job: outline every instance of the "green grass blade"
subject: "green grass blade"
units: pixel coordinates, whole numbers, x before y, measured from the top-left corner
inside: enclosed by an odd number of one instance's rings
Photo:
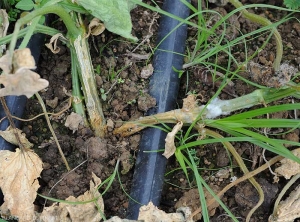
[[[202,217],[205,222],[209,222],[209,217],[208,210],[207,206],[204,192],[201,180],[200,179],[201,176],[200,175],[197,169],[197,167],[192,156],[188,150],[188,152],[189,158],[191,162],[192,166],[192,169],[194,173],[196,181],[199,194],[200,198],[201,207],[202,211]]]
[[[283,111],[298,109],[300,109],[300,103],[293,103],[295,104],[290,104],[278,105],[267,107],[257,109],[245,112],[239,114],[235,114],[231,116],[223,118],[221,119],[224,120],[237,120],[251,118],[258,116],[264,115],[268,113],[273,113]],[[209,123],[209,120],[208,121]]]
[[[292,160],[298,163],[300,163],[300,159],[297,157],[290,151],[282,145],[277,143],[274,140],[267,137],[243,128],[235,128],[233,130],[248,136],[256,139],[257,140],[252,143],[256,144],[260,144],[261,147],[266,149],[272,152]]]
[[[229,121],[223,120],[217,121],[216,123],[221,126],[224,125],[231,128],[239,128],[243,127],[247,128],[251,127],[252,128],[299,128],[300,124],[300,121],[295,119],[242,119],[240,120]],[[209,124],[213,126],[215,124]]]
[[[192,157],[189,153],[189,157],[192,163],[192,167],[196,180],[200,197],[202,211],[204,216],[205,211],[207,211],[206,202],[205,201],[204,194],[202,186],[204,186],[207,190],[213,197],[221,206],[225,211],[231,218],[233,221],[238,222],[237,218],[232,214],[232,213],[220,199],[209,186],[201,176],[198,171],[194,161]],[[208,219],[203,217],[204,221],[209,221],[209,217]],[[204,201],[205,202],[202,206],[202,201]]]
[[[175,156],[179,164],[185,175],[188,180],[189,180],[189,178],[187,170],[186,163],[184,159],[185,159],[183,154],[182,154],[181,150],[177,149],[176,148],[175,155]]]

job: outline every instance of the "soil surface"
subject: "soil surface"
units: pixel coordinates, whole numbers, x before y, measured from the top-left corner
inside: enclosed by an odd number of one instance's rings
[[[123,124],[122,122],[139,118],[150,108],[155,106],[155,101],[148,93],[148,87],[151,65],[151,54],[155,46],[155,42],[159,24],[159,15],[141,7],[137,7],[132,11],[133,35],[139,38],[138,44],[134,44],[106,31],[99,36],[90,38],[90,46],[93,63],[97,74],[96,78],[100,96],[103,100],[104,114],[108,123],[108,132],[105,139],[95,138],[92,129],[82,126],[74,132],[64,126],[66,119],[72,112],[72,107],[59,116],[51,117],[54,129],[64,153],[72,169],[68,174],[43,117],[23,124],[23,130],[31,142],[35,144],[35,150],[44,162],[44,168],[40,181],[41,187],[38,193],[60,199],[64,199],[70,196],[78,196],[88,190],[92,171],[103,181],[112,174],[118,160],[120,160],[120,182],[116,178],[111,187],[104,195],[105,213],[106,217],[117,216],[125,218],[128,205],[128,198],[124,191],[130,193],[135,161],[139,148],[140,134],[136,134],[126,138],[113,135],[112,131]],[[68,93],[71,89],[71,77],[70,56],[68,48],[64,45],[60,45],[60,52],[56,54],[51,53],[47,48],[43,49],[38,66],[38,73],[50,82],[50,87],[41,93],[49,112],[58,112],[66,108],[70,98]],[[211,144],[203,147],[195,147],[196,154],[199,159],[199,168],[204,168],[200,173],[216,192],[229,184],[233,175],[239,177],[243,175],[235,162],[232,162],[222,144]],[[198,192],[191,188],[183,172],[177,169],[166,176],[160,208],[167,212],[175,212],[175,207],[189,203],[194,211],[199,206]],[[181,107],[183,98],[190,92],[201,95],[201,103],[205,104],[214,94],[221,83],[222,79],[214,81],[207,68],[200,66],[195,66],[187,70],[181,78],[181,86],[177,105]],[[240,221],[244,221],[247,214],[258,201],[258,195],[254,187],[248,182],[244,182],[226,192],[222,199],[227,206]],[[283,37],[284,51],[283,61],[288,61],[290,65],[299,68],[300,48],[300,24],[296,19],[292,19],[287,23],[279,26],[279,31]],[[273,176],[267,169],[256,177],[265,192],[265,200],[263,204],[255,213],[251,221],[266,221],[272,210],[274,200],[286,182],[273,183]],[[264,163],[261,149],[247,143],[232,143],[237,151],[245,160],[249,170],[253,170]],[[252,92],[254,87],[236,78],[223,90],[219,98],[228,99]],[[235,39],[239,34],[239,29],[243,34],[259,29],[259,25],[253,24],[239,14],[231,18],[234,25],[228,29],[228,35]],[[271,65],[274,59],[275,51],[275,42],[273,38],[253,61],[262,65]],[[43,112],[40,105],[35,99],[30,99],[27,104],[26,118],[31,118]],[[285,16],[286,12],[258,9],[252,11],[268,18],[272,21],[276,21]],[[211,221],[232,221],[221,207],[210,209]],[[248,56],[260,47],[267,35],[263,35],[248,42]],[[232,53],[237,61],[244,61],[246,56],[243,49],[243,45],[239,44],[232,48]],[[233,10],[232,6],[219,7],[210,3],[209,8],[217,11],[223,15]],[[193,28],[189,28],[187,47],[193,47],[197,30]],[[295,141],[299,141],[299,130],[297,129],[282,137]],[[168,160],[167,172],[178,168],[179,164],[173,157]],[[224,54],[219,56],[217,62],[221,66],[227,64],[228,56]],[[36,204],[41,210],[45,203],[50,206],[51,202],[38,197]],[[240,74],[245,78],[251,78],[264,85],[262,78],[254,78],[246,71]],[[276,117],[289,117],[294,118],[294,112],[278,113]],[[290,103],[292,98],[287,98],[277,103]],[[254,2],[276,4],[276,1],[253,1]],[[266,151],[266,159],[274,155]],[[214,23],[216,18],[212,18],[210,22]],[[194,187],[194,178],[190,178]],[[144,1],[151,5],[152,1]],[[195,6],[197,1],[192,1]],[[293,15],[299,19],[299,15]],[[295,114],[299,117],[299,112]]]

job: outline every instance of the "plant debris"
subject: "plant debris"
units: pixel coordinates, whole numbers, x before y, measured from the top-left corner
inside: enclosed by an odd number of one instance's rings
[[[163,154],[167,159],[171,157],[175,152],[176,151],[175,140],[176,135],[181,129],[183,125],[183,123],[184,122],[180,121],[173,127],[172,131],[167,134],[165,141],[165,150]]]
[[[39,177],[42,170],[42,162],[40,158],[32,151],[28,149],[26,151],[22,151],[19,149],[15,149],[17,151],[13,152],[6,150],[0,150],[0,186],[2,191],[4,195],[4,202],[1,206],[1,215],[10,215],[18,217],[20,222],[31,221],[35,218],[34,206],[33,202],[35,201],[37,195],[37,191],[40,186],[37,179]]]
[[[138,220],[148,222],[162,222],[160,221],[169,222],[193,222],[193,220],[188,218],[191,214],[191,212],[188,207],[187,209],[186,207],[177,209],[177,213],[170,213],[168,214],[154,206],[152,202],[148,202],[150,203],[146,206],[142,206],[140,209]]]
[[[290,193],[289,197],[284,201],[281,201],[278,206],[275,212],[269,218],[269,222],[292,222],[297,218],[299,218],[300,210],[300,185],[298,185],[294,191]]]
[[[275,172],[280,175],[285,177],[285,179],[289,179],[293,176],[300,173],[300,164],[299,164],[292,160],[285,158],[284,159],[280,161],[282,165],[279,167],[275,169]],[[291,152],[298,157],[300,157],[300,148],[298,148],[294,150]]]
[[[9,53],[5,55],[0,58],[0,67],[3,71],[2,75],[0,75],[0,83],[6,87],[1,89],[0,90],[0,95],[1,97],[9,95],[17,95],[15,96],[25,95],[29,98],[33,96],[37,92],[48,87],[49,83],[47,80],[43,79],[36,73],[30,70],[35,68],[35,62],[33,57],[31,54],[30,49],[27,48],[23,49],[15,50],[11,60]]]
[[[72,112],[67,118],[65,124],[65,126],[69,128],[69,129],[73,131],[73,133],[77,131],[75,130],[78,130],[80,124],[84,125],[83,124],[83,117],[80,115],[76,113]]]
[[[102,218],[100,212],[104,212],[104,205],[102,197],[98,190],[98,186],[101,184],[101,180],[92,172],[92,178],[93,178],[90,182],[90,190],[87,191],[82,195],[76,198],[71,196],[66,199],[67,202],[54,203],[53,205],[44,209],[40,216],[40,220],[43,222],[58,222],[62,221],[83,222],[93,222],[100,221]],[[69,202],[73,202],[72,204],[68,203]],[[87,201],[89,203],[83,203]]]

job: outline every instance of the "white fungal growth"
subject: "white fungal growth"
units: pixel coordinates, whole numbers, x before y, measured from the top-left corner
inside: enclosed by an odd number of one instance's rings
[[[212,100],[211,103],[207,105],[206,109],[207,113],[206,114],[206,118],[211,119],[213,119],[219,117],[221,115],[227,115],[231,112],[223,111],[227,109],[225,107],[230,105],[228,101],[226,100],[222,100],[218,98],[216,98]]]

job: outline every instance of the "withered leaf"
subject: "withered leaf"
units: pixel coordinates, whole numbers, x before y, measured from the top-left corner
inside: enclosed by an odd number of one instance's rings
[[[5,10],[4,9],[0,9],[0,37],[4,37],[6,36],[9,24],[9,20],[8,17],[9,17]],[[6,45],[4,44],[2,45],[0,45],[0,55],[1,57],[3,53],[6,48]]]
[[[40,221],[47,222],[58,222],[62,221],[83,222],[99,222],[102,218],[94,202],[87,203],[83,204],[75,204],[77,205],[72,204],[64,203],[63,202],[58,204],[56,203],[49,207],[46,207],[40,216]],[[97,188],[101,184],[101,180],[93,173],[92,174],[93,180],[90,181],[90,190],[87,191],[82,195],[76,198],[71,196],[66,199],[67,201],[76,202],[82,202],[91,200],[97,198],[96,201],[100,211],[104,212],[104,205],[103,200]]]
[[[77,130],[78,130],[79,125],[82,124],[83,124],[83,117],[79,114],[73,112],[69,115],[68,116],[66,120],[65,125],[65,126],[69,128],[69,129],[73,131],[73,133]]]
[[[48,81],[44,79],[41,79],[39,75],[36,73],[30,70],[26,69],[20,69],[14,74],[9,74],[1,75],[0,78],[0,83],[4,85],[6,87],[0,89],[0,95],[1,97],[9,95],[17,95],[15,96],[25,95],[29,98],[31,97],[37,92],[45,88],[49,85]]]
[[[8,127],[5,131],[1,131],[0,129],[0,136],[8,142],[13,144],[17,146],[19,146],[19,143],[17,139],[16,138],[14,131],[11,127]],[[20,141],[23,145],[24,147],[29,148],[33,147],[33,144],[28,141],[25,134],[19,129],[15,128],[17,129],[15,129],[20,139]]]
[[[25,48],[23,49],[19,49],[14,51],[12,59],[12,65],[13,71],[10,73],[15,73],[20,69],[35,69],[35,62],[34,58],[31,54],[31,52],[29,48]]]
[[[103,23],[102,24],[98,18],[93,18],[89,24],[88,27],[89,30],[88,31],[87,37],[91,34],[95,36],[100,35],[105,29],[105,25]]]
[[[191,214],[191,212],[189,208],[184,207],[177,210],[177,213],[167,213],[159,209],[155,206],[154,206],[152,202],[149,202],[149,204],[144,206],[140,207],[140,213],[139,211],[138,221],[153,222],[162,222],[160,221],[167,222],[193,222],[193,220],[189,218]]]
[[[297,218],[299,218],[300,212],[300,185],[298,185],[295,190],[290,193],[289,197],[285,200],[280,202],[277,208],[274,213],[270,216],[268,221],[271,222],[292,222]]]
[[[166,138],[165,141],[165,150],[163,154],[167,159],[175,153],[176,149],[175,142],[174,143],[175,137],[179,129],[180,131],[183,125],[183,123],[184,122],[180,121],[173,127],[172,131],[168,133]]]
[[[280,175],[284,176],[286,179],[290,179],[292,176],[297,174],[300,173],[300,164],[292,160],[285,158],[280,161],[282,165],[274,170],[274,171]],[[295,156],[300,157],[300,148],[298,148],[292,151],[292,152]]]
[[[3,73],[10,73],[11,71],[11,69],[12,65],[10,59],[11,57],[8,51],[7,53],[0,58],[0,68],[2,69]]]
[[[1,212],[9,215],[10,214],[19,218],[19,221],[31,221],[35,218],[34,207],[33,201],[36,199],[37,191],[40,186],[37,179],[39,177],[42,170],[42,161],[33,151],[29,150],[23,152],[19,149],[15,149],[17,151],[13,152],[6,150],[0,150],[0,186],[2,191],[4,195],[4,202],[1,206]]]
[[[50,49],[52,53],[57,54],[60,50],[60,49],[57,45],[57,40],[58,42],[59,38],[66,39],[61,33],[58,33],[51,37],[50,42],[45,44],[46,47]]]
[[[0,58],[0,68],[4,71],[0,77],[0,84],[2,84],[6,87],[0,89],[0,97],[11,95],[15,95],[19,96],[22,95],[26,95],[28,98],[32,96],[37,92],[45,88],[49,85],[48,81],[40,78],[38,74],[29,69],[35,68],[35,62],[33,57],[31,54],[30,49],[26,48],[24,49],[20,49],[15,51],[12,57],[8,53]]]

